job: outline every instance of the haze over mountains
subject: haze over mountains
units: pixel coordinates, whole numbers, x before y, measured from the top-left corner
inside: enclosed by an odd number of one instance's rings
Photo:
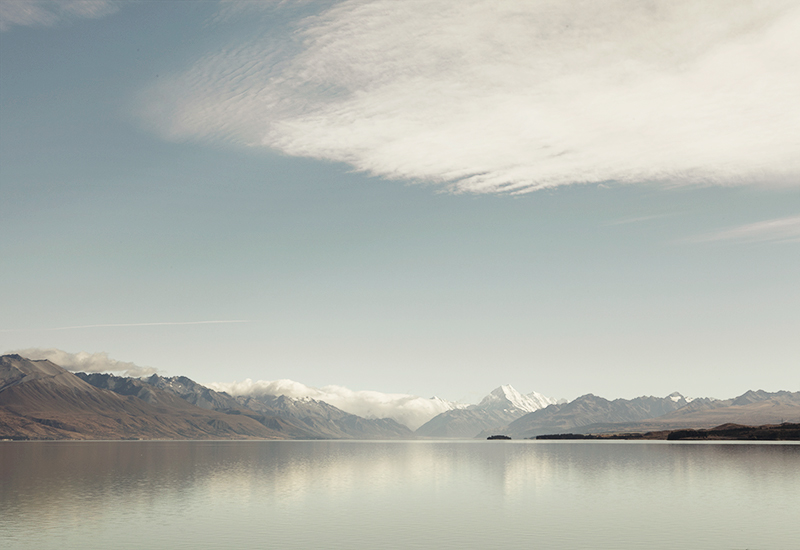
[[[465,405],[434,399],[427,411],[428,420],[413,430],[420,418],[419,407],[401,411],[413,424],[404,424],[393,418],[355,415],[320,399],[271,394],[263,384],[258,390],[234,395],[201,385],[184,376],[164,377],[154,374],[140,379],[103,373],[72,373],[48,360],[32,360],[16,355],[0,356],[0,439],[320,439],[473,438],[502,433],[518,439],[558,433],[599,433],[713,427],[724,423],[763,424],[800,421],[800,392],[749,391],[736,398],[725,400],[703,398],[688,400],[677,392],[663,398],[650,396],[611,400],[588,394],[566,403],[533,392],[525,396],[508,385],[498,387],[476,405]],[[423,399],[405,395],[400,404],[418,401]],[[430,414],[437,408],[446,408],[442,413]]]
[[[427,398],[406,394],[391,394],[375,391],[354,391],[341,386],[328,386],[321,388],[310,387],[292,380],[254,381],[248,379],[241,382],[208,384],[211,388],[236,396],[247,396],[256,397],[264,395],[283,395],[294,398],[310,398],[328,403],[351,414],[372,418],[392,418],[414,430],[441,412],[466,406],[461,404],[435,397]]]
[[[535,392],[527,395],[522,394],[509,385],[503,385],[494,390],[478,404],[443,412],[427,422],[416,430],[417,435],[429,437],[454,438],[474,437],[484,431],[495,431],[501,429],[514,420],[524,415],[539,410],[558,401]]]

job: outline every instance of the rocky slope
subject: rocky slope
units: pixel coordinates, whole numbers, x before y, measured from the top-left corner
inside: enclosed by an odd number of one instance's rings
[[[392,419],[369,419],[348,413],[329,404],[309,398],[293,398],[285,396],[262,395],[257,397],[240,396],[236,399],[244,406],[254,411],[266,412],[298,420],[309,430],[325,438],[347,438],[380,439],[412,438],[413,434],[410,429]]]
[[[74,374],[96,388],[108,390],[120,395],[136,397],[152,405],[164,405],[182,408],[189,406],[203,411],[220,413],[229,416],[238,416],[252,419],[268,429],[279,433],[283,438],[300,439],[315,438],[319,435],[307,429],[300,423],[272,414],[257,413],[239,405],[232,397],[222,394],[215,402],[221,407],[217,409],[209,408],[207,402],[200,401],[206,407],[198,407],[188,393],[179,394],[167,389],[162,389],[161,385],[153,386],[149,382],[153,377],[142,379],[116,376],[103,373],[83,373],[79,372]],[[198,384],[198,388],[205,388]]]
[[[114,376],[107,374],[94,374],[76,373],[79,377],[96,386],[126,395],[133,395],[149,401],[155,396],[167,395],[173,400],[178,399],[208,410],[213,410],[229,414],[243,415],[254,419],[266,426],[294,439],[346,438],[377,439],[410,438],[414,435],[408,428],[390,419],[368,419],[347,413],[331,405],[311,399],[298,399],[285,396],[233,397],[225,393],[212,390],[184,376],[166,377],[155,375],[141,379]]]
[[[204,410],[168,395],[152,395],[151,403],[135,395],[121,395],[112,391],[95,387],[73,374],[47,360],[32,361],[16,355],[0,356],[0,438],[23,439],[133,439],[286,438],[279,432],[269,428],[249,417]]]

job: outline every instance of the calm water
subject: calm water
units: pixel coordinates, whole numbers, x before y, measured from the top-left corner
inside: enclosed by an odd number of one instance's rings
[[[0,442],[0,548],[29,549],[210,549],[323,548],[362,549],[412,548],[603,549],[800,549],[800,445],[690,444],[623,442],[313,442],[283,441],[275,442]]]

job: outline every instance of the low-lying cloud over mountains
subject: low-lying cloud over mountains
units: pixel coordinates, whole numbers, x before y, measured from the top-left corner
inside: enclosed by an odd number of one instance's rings
[[[498,387],[476,404],[462,404],[435,397],[427,398],[406,394],[392,394],[373,391],[355,391],[336,385],[314,388],[289,379],[200,384],[182,376],[164,377],[154,374],[154,369],[110,358],[107,353],[72,353],[56,349],[20,350],[19,355],[2,356],[13,366],[29,362],[48,365],[54,372],[63,367],[78,374],[77,378],[101,389],[139,398],[153,406],[164,400],[163,391],[203,409],[250,417],[279,437],[309,438],[475,438],[501,433],[517,438],[526,438],[555,433],[608,433],[686,428],[708,428],[724,423],[763,424],[800,420],[800,393],[751,391],[735,399],[721,400],[708,398],[688,399],[676,392],[666,397],[643,396],[632,399],[608,400],[588,393],[570,402],[549,397],[536,392],[522,394],[508,384]],[[233,432],[236,436],[259,437],[260,429],[252,426]],[[7,381],[8,389],[20,381],[13,377]],[[183,427],[175,434],[189,434]],[[48,402],[57,411],[61,405]],[[61,422],[54,411],[53,421]],[[109,376],[108,371],[123,376]]]
[[[308,398],[326,403],[348,413],[369,419],[389,418],[415,430],[443,412],[466,408],[470,405],[450,401],[435,397],[428,398],[402,393],[386,393],[367,390],[355,391],[342,386],[331,385],[320,388],[311,387],[296,381],[284,379],[270,381],[246,379],[242,381],[209,383],[207,387],[219,392],[225,392],[235,397],[285,396],[292,398]],[[114,359],[105,352],[90,353],[83,351],[74,353],[54,348],[31,348],[11,352],[33,360],[48,360],[72,372],[101,373],[112,373],[123,376],[134,377],[150,376],[157,373],[156,369]],[[530,412],[556,401],[535,392],[528,395],[522,395],[509,386],[505,386],[521,411]],[[496,396],[489,394],[481,404],[481,408],[491,408]]]
[[[47,359],[35,360],[12,354],[0,356],[0,439],[342,439],[481,438],[500,433],[519,439],[546,434],[649,432],[644,436],[663,430],[709,428],[723,424],[765,425],[800,421],[800,392],[750,391],[734,399],[722,400],[703,398],[688,400],[677,392],[662,398],[649,396],[611,401],[588,393],[570,402],[559,402],[536,393],[524,395],[507,385],[498,387],[476,405],[465,406],[434,400],[426,400],[454,407],[439,414],[414,431],[389,416],[376,417],[375,410],[361,417],[309,396],[272,395],[288,388],[295,393],[326,393],[291,381],[253,383],[248,381],[235,397],[199,384],[184,376],[135,378],[99,373],[72,373]],[[337,390],[327,393],[328,397],[351,398],[350,403],[381,403],[385,410],[404,413],[418,423],[425,399],[411,396]],[[418,407],[401,407],[412,402]]]
[[[327,403],[349,413],[368,418],[391,418],[414,430],[432,418],[445,411],[463,407],[462,405],[436,397],[425,398],[407,394],[390,394],[374,391],[354,391],[344,387],[332,385],[319,388],[313,388],[292,380],[256,381],[247,379],[241,382],[221,383],[213,383],[208,386],[218,391],[223,391],[234,396],[247,396],[256,397],[266,395],[278,396],[283,395],[295,398],[310,398]]]

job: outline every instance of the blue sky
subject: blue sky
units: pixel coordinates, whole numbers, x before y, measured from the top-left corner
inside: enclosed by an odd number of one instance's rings
[[[728,397],[755,388],[797,390],[800,379],[800,118],[800,13],[794,3],[656,3],[646,10],[627,2],[608,2],[585,13],[574,3],[286,2],[44,3],[10,0],[0,10],[0,351],[37,348],[94,353],[206,382],[288,378],[316,387],[330,384],[475,402],[500,383],[567,399],[590,392],[610,398],[672,393]]]

